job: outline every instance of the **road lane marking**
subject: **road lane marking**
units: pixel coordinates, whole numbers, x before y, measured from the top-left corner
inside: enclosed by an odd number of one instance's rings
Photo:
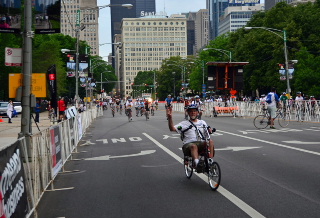
[[[108,160],[117,158],[130,157],[139,156],[151,154],[156,152],[156,150],[147,150],[143,151],[139,152],[141,153],[135,154],[126,155],[114,156],[108,155],[96,157],[88,158],[83,159],[85,160]]]
[[[249,215],[250,217],[259,218],[263,218],[264,216],[250,206],[227,190],[220,185],[216,192],[218,192],[222,195],[229,200],[243,211]],[[175,159],[182,164],[182,158],[177,155],[163,145],[153,138],[146,133],[141,133],[144,135],[149,139],[155,144],[171,156]],[[199,174],[195,173],[194,175],[196,175],[200,178],[207,183],[208,181],[208,177],[203,174]]]
[[[284,143],[293,144],[300,144],[311,145],[315,145],[319,144],[320,146],[320,142],[308,142],[298,141],[293,140],[289,141],[283,141]]]
[[[262,147],[225,147],[227,148],[223,148],[217,149],[216,147],[215,151],[218,150],[225,150],[240,151],[248,150],[253,149],[260,148]]]
[[[312,154],[320,156],[320,153],[319,152],[309,151],[311,150],[302,149],[281,144],[273,142],[268,141],[255,138],[254,138],[247,136],[237,134],[224,131],[219,130],[219,132],[220,132],[231,135],[240,137],[252,140],[261,142],[274,145],[280,147],[286,148],[299,151]]]

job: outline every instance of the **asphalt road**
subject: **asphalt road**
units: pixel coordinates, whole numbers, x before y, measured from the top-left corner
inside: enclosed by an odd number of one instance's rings
[[[245,217],[320,217],[320,190],[319,186],[320,176],[320,123],[303,123],[293,122],[286,128],[258,130],[252,125],[253,118],[236,118],[230,117],[204,118],[210,126],[217,128],[217,132],[213,136],[216,149],[215,160],[220,164],[222,175],[221,185],[217,191],[211,191],[206,179],[203,174],[194,173],[190,180],[185,177],[182,162],[181,140],[175,133],[169,131],[163,108],[159,109],[147,122],[144,117],[135,117],[130,123],[124,115],[112,117],[110,110],[106,111],[103,117],[98,118],[89,129],[81,142],[77,153],[73,155],[73,159],[82,159],[77,161],[69,161],[64,168],[69,171],[80,170],[76,172],[59,174],[54,182],[55,191],[46,192],[41,201],[38,208],[38,217],[43,218],[100,218],[137,217],[141,218],[160,217],[170,218],[175,217]],[[183,114],[177,112],[173,114],[175,124],[183,119]],[[71,190],[58,190],[73,187]]]

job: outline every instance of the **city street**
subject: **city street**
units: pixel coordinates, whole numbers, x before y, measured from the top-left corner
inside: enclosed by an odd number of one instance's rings
[[[275,129],[257,130],[253,124],[253,118],[234,118],[230,116],[220,116],[216,118],[204,117],[209,125],[216,128],[217,132],[212,136],[215,143],[216,153],[215,160],[220,164],[222,177],[221,184],[217,191],[211,191],[204,174],[194,173],[190,180],[185,177],[182,161],[181,141],[179,135],[169,131],[165,114],[164,107],[160,107],[158,111],[146,121],[145,117],[133,117],[133,122],[128,122],[127,116],[117,113],[113,118],[110,109],[104,112],[104,116],[98,118],[88,130],[79,145],[76,153],[72,155],[72,160],[67,162],[64,168],[66,172],[60,173],[44,195],[37,209],[39,218],[74,218],[163,217],[257,217],[320,217],[320,191],[319,187],[320,175],[320,123],[307,123],[291,122],[287,128],[280,128],[278,124]],[[183,120],[183,113],[175,112],[173,116],[174,124]]]

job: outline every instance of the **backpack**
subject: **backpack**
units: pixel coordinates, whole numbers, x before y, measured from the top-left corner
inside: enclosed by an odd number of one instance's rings
[[[266,102],[269,104],[272,103],[272,94],[269,93],[266,98]]]

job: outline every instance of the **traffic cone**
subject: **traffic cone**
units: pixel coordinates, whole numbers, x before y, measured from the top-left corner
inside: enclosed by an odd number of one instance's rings
[[[0,122],[4,122],[4,121],[0,115]]]

